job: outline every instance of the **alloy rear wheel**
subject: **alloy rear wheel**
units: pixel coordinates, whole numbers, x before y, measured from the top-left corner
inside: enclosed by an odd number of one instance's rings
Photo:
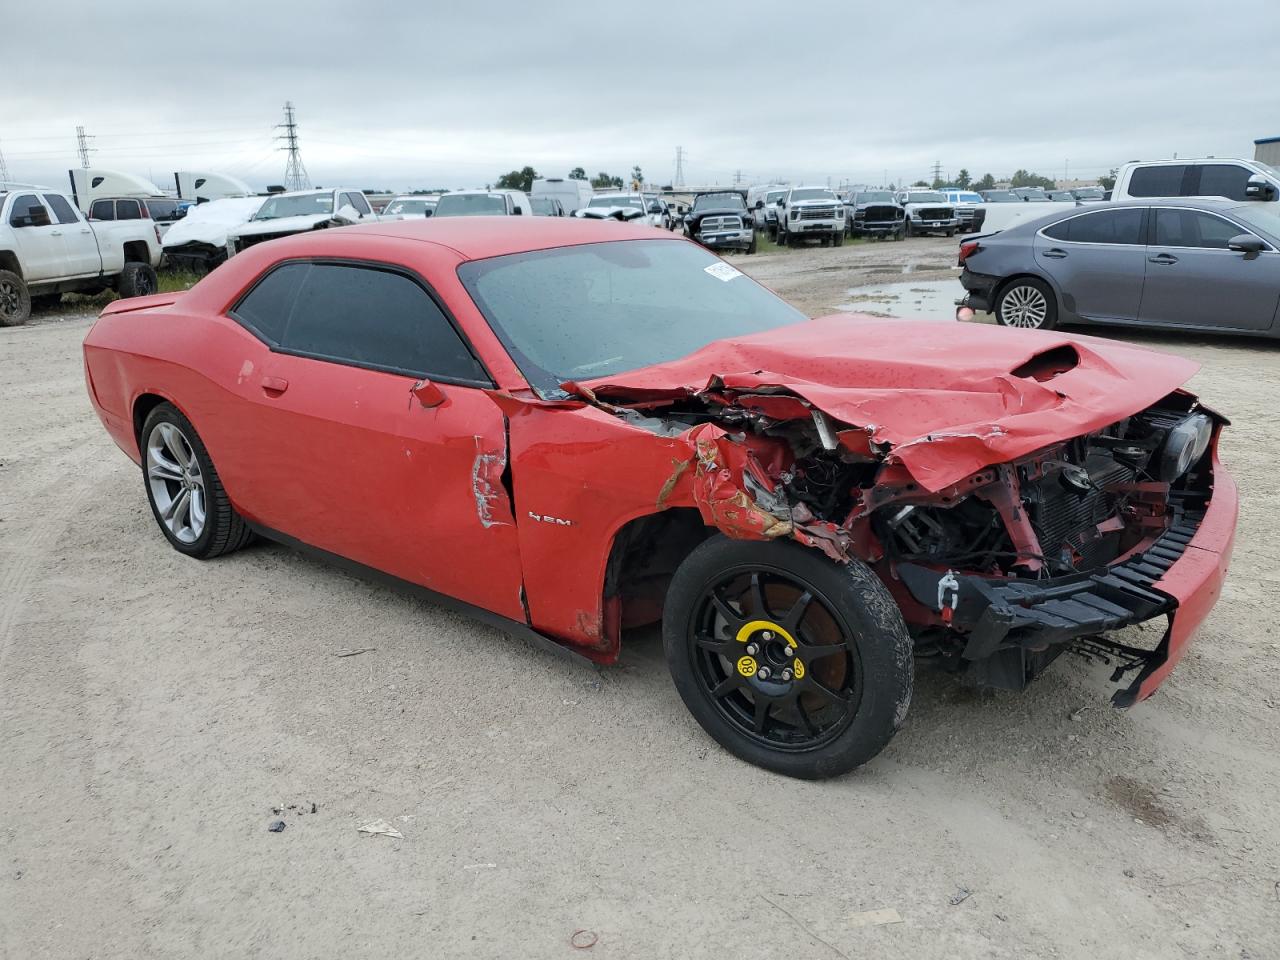
[[[996,306],[996,319],[999,324],[1009,327],[1028,329],[1052,329],[1056,323],[1056,308],[1051,290],[1041,281],[1030,278],[1022,278],[1011,283],[1000,292]]]

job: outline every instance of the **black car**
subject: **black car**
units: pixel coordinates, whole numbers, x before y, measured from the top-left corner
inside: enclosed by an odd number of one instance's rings
[[[906,215],[903,206],[896,201],[892,192],[885,190],[852,191],[845,199],[847,232],[851,236],[871,236],[901,240],[905,234]]]
[[[715,191],[696,194],[692,208],[685,214],[684,221],[686,235],[707,248],[714,250],[734,250],[751,254],[756,252],[757,244],[753,217],[747,208],[745,192],[733,191]]]

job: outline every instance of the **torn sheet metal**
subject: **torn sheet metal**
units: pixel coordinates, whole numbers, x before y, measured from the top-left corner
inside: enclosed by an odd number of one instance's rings
[[[900,462],[923,489],[936,492],[990,465],[1017,459],[1055,442],[1100,429],[1149,406],[1180,387],[1199,369],[1195,362],[1112,341],[1045,331],[1010,331],[977,324],[910,322],[911,346],[904,349],[904,322],[843,314],[710,344],[681,359],[585,384],[599,404],[652,407],[697,397],[728,400],[772,414],[801,412],[784,401],[792,394],[837,423],[837,436],[852,452],[887,451],[890,462]],[[1036,358],[1049,354],[1057,359],[1047,380]],[[855,431],[870,430],[864,442]]]
[[[471,482],[478,518],[483,528],[488,529],[497,524],[509,524],[514,522],[512,505],[503,482],[503,476],[507,462],[507,453],[505,444],[499,449],[486,448],[485,437],[475,436],[476,452],[471,471]]]

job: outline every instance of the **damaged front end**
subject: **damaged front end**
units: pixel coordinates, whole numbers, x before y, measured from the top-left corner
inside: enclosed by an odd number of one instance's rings
[[[1090,350],[1059,344],[1016,364],[990,390],[1010,414],[976,425],[955,416],[967,425],[913,437],[887,415],[891,393],[908,416],[914,404],[911,391],[876,388],[818,404],[830,391],[777,374],[717,375],[698,388],[675,388],[652,376],[643,384],[565,384],[565,391],[641,426],[684,440],[690,457],[675,463],[658,496],[659,505],[696,505],[705,523],[734,538],[793,538],[839,562],[860,561],[869,565],[892,592],[921,652],[931,654],[980,683],[1020,690],[1068,648],[1117,665],[1112,681],[1131,680],[1112,700],[1123,707],[1149,696],[1172,668],[1218,595],[1230,556],[1237,509],[1234,485],[1216,458],[1217,440],[1224,420],[1175,387],[1134,412],[1109,418],[1123,401],[1101,399],[1116,371]],[[1162,617],[1169,623],[1158,643],[1135,647],[1104,636],[1110,631]],[[1044,425],[1071,415],[1072,400],[1090,408],[1083,433],[1055,439]],[[879,423],[851,413],[880,411]]]

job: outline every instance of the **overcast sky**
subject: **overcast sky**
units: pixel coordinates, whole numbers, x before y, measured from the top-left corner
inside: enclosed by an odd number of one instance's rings
[[[1202,155],[1252,156],[1254,138],[1280,134],[1277,82],[1280,28],[1268,5],[1227,5],[1204,0],[946,3],[769,3],[655,2],[628,4],[341,2],[176,4],[123,1],[108,16],[102,3],[62,0],[53,9],[27,0],[4,0],[4,32],[11,40],[0,63],[0,145],[12,179],[66,185],[66,168],[77,164],[75,126],[94,136],[92,164],[141,174],[168,188],[174,169],[222,169],[259,186],[282,182],[285,158],[273,140],[286,98],[296,103],[303,160],[315,184],[390,188],[483,186],[511,168],[531,164],[542,174],[564,176],[574,166],[626,176],[638,164],[652,184],[672,181],[677,145],[685,148],[685,183],[792,181],[872,183],[931,178],[935,160],[946,176],[963,168],[1001,178],[1022,167],[1050,176],[1094,177],[1128,159]]]

